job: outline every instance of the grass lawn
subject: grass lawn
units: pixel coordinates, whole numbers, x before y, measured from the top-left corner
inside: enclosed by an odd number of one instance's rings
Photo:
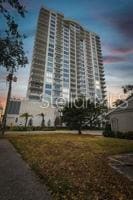
[[[16,135],[8,136],[10,140],[22,155],[23,157],[29,164],[40,176],[44,180],[45,184],[49,187],[52,192],[53,198],[55,200],[65,200],[63,199],[72,200],[133,200],[133,184],[126,178],[119,174],[108,165],[108,156],[110,155],[129,152],[133,152],[133,141],[92,136],[86,135],[58,134],[48,134],[46,135]]]

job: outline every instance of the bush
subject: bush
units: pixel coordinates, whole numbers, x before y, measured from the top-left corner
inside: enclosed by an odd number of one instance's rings
[[[129,132],[125,133],[127,132],[124,133],[120,132],[114,133],[111,129],[111,125],[110,124],[106,124],[105,129],[103,132],[103,136],[106,137],[113,137],[123,139],[128,139],[133,140],[133,132]]]
[[[115,133],[111,130],[111,125],[110,124],[106,124],[105,127],[104,131],[103,132],[103,136],[106,137],[115,137]]]
[[[133,140],[133,132],[127,132],[126,134],[125,132],[125,137],[126,139],[130,139]]]
[[[18,126],[13,126],[15,127],[11,127],[7,130],[14,131],[52,131],[56,130],[55,127],[39,127],[41,126],[36,127],[32,127]]]
[[[10,129],[8,130],[13,131],[32,131],[32,127],[18,126],[13,126],[15,127],[10,127]]]
[[[117,131],[116,137],[122,139],[128,139],[133,140],[133,132],[126,132],[128,133],[124,132],[126,133],[118,132]]]

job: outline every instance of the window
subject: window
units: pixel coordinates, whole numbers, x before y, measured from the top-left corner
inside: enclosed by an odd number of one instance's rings
[[[69,70],[67,69],[63,69],[64,72],[69,73]]]
[[[47,67],[47,72],[53,72],[53,68]]]
[[[55,19],[51,19],[51,24],[55,24]]]
[[[46,78],[46,82],[53,84],[52,83],[52,79],[50,78]]]
[[[67,78],[69,78],[69,74],[64,73],[63,76]]]
[[[64,68],[69,68],[69,65],[68,64],[64,64]]]
[[[56,17],[56,14],[55,13],[51,13],[51,17]]]
[[[69,43],[67,42],[68,43],[64,43],[64,47],[69,47]]]
[[[64,35],[64,39],[65,39],[69,40],[69,36]]]
[[[48,62],[47,66],[48,64],[48,67],[53,67],[53,63]]]
[[[49,43],[49,47],[54,48],[54,45]]]
[[[50,30],[54,32],[55,31],[55,27],[50,27]]]
[[[53,53],[48,53],[48,56],[53,57]]]
[[[47,83],[45,87],[47,89],[51,89],[52,87],[52,85]]]
[[[69,48],[65,47],[64,48],[65,51],[69,51]]]
[[[64,56],[64,60],[69,60],[69,56],[65,55]]]
[[[56,84],[55,87],[55,89],[60,89],[61,85],[60,84]]]
[[[54,36],[50,35],[50,38],[53,39],[54,39]]]
[[[53,44],[54,44],[54,39],[52,39],[50,38],[49,42]]]
[[[64,43],[68,43],[70,41],[65,39],[64,38]]]
[[[68,64],[70,62],[68,60],[64,60],[64,63]]]
[[[68,86],[69,88],[69,83],[65,82],[64,82],[63,86],[67,88]]]
[[[56,34],[52,31],[50,31],[50,35],[54,35],[53,36]]]
[[[51,96],[51,91],[49,90],[45,90],[45,92],[46,94]]]
[[[48,57],[48,61],[51,62],[53,62],[53,57]]]
[[[60,96],[60,92],[59,91],[55,91],[54,93],[54,97],[55,96],[59,97]]]
[[[65,56],[66,55],[69,55],[69,52],[64,51]]]
[[[55,20],[56,19],[56,15],[55,14],[51,14],[51,20]]]
[[[49,48],[48,51],[53,53],[54,51],[54,49]]]
[[[51,27],[54,27],[55,29],[55,24],[52,24],[51,22]]]
[[[47,72],[46,75],[47,78],[52,78],[52,73]]]
[[[97,76],[95,77],[96,81],[99,81],[99,77]]]
[[[63,78],[64,83],[65,82],[69,82],[69,79],[67,78]]]

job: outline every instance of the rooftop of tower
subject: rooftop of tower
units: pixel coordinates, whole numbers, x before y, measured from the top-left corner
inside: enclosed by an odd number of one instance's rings
[[[64,16],[64,21],[67,21],[75,24],[79,26],[85,31],[90,32],[95,35],[99,37],[99,34],[96,33],[87,29],[85,26],[81,25],[82,24],[78,21],[72,18],[68,18],[63,15],[65,14],[59,11],[57,11],[53,9],[49,9],[49,8],[45,6],[41,6],[41,9],[45,9],[49,11],[50,12],[52,12],[56,14],[60,14],[60,15]]]

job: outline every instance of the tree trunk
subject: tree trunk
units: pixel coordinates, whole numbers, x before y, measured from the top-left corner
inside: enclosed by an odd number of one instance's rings
[[[27,118],[26,116],[25,123],[25,127],[26,129],[28,119]]]
[[[2,122],[2,133],[1,131],[2,135],[4,135],[6,126],[7,113],[9,106],[10,98],[11,98],[12,84],[12,80],[13,74],[12,72],[9,80],[9,85],[7,97],[5,110]]]
[[[44,126],[44,117],[42,117],[41,127],[43,128]]]
[[[79,136],[80,135],[82,134],[81,129],[78,130],[78,131]]]

